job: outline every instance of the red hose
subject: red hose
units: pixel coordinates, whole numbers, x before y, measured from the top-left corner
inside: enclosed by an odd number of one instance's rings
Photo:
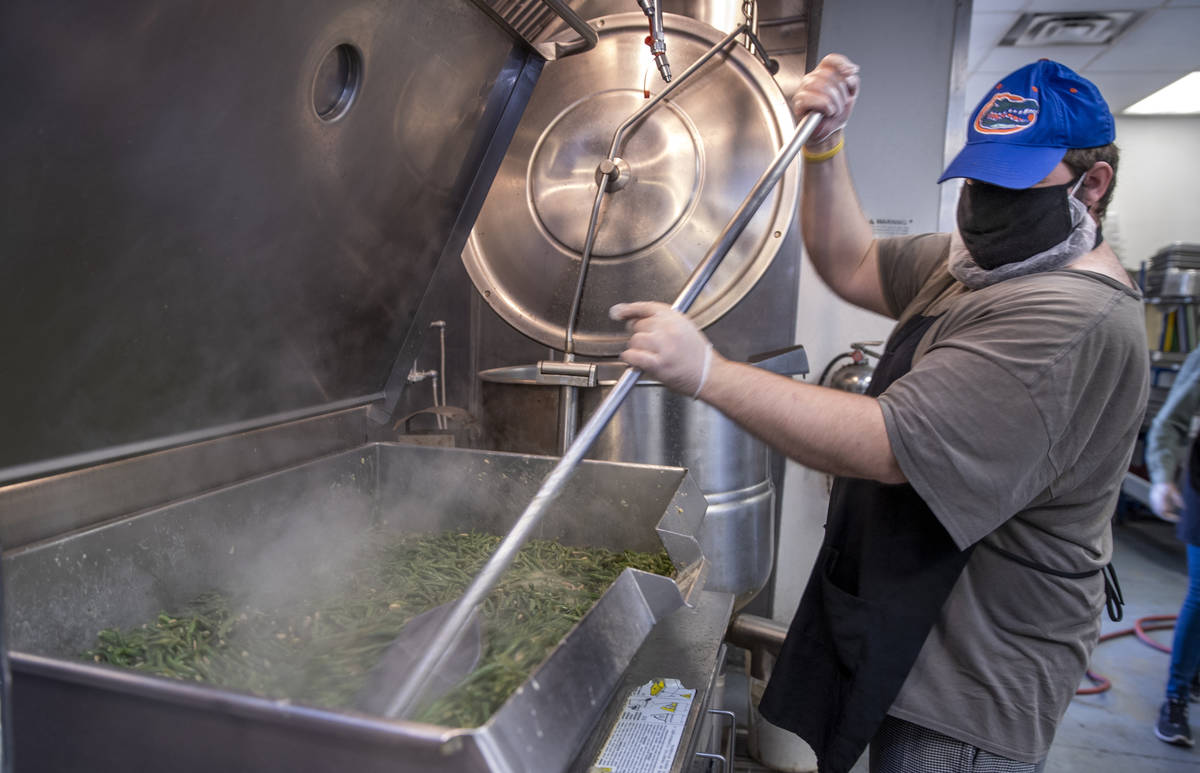
[[[1151,647],[1165,653],[1171,653],[1171,648],[1156,641],[1148,635],[1148,631],[1173,629],[1177,615],[1156,615],[1139,618],[1132,628],[1125,629],[1104,634],[1099,639],[1100,643],[1115,638],[1128,635],[1136,635],[1139,640]],[[1093,683],[1094,687],[1078,688],[1075,695],[1089,695],[1101,693],[1111,688],[1111,681],[1089,669],[1085,674],[1086,678]]]

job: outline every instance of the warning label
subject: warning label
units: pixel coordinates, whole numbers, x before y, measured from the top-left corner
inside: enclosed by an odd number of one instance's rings
[[[869,222],[875,237],[900,236],[911,234],[913,218],[871,218]]]
[[[622,715],[614,727],[602,751],[591,769],[591,773],[666,773],[670,768],[676,754],[695,694],[693,689],[684,687],[677,679],[664,679],[650,682],[638,688],[628,699]]]

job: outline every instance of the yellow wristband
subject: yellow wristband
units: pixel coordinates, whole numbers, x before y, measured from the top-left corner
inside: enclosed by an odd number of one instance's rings
[[[818,153],[811,153],[804,147],[801,152],[804,159],[816,163],[824,162],[838,154],[844,148],[844,138],[843,136],[832,149]]]

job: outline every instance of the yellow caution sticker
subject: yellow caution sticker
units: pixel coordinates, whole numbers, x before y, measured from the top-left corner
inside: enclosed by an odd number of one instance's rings
[[[683,731],[694,705],[695,690],[685,687],[676,679],[658,679],[637,687],[628,698],[621,716],[613,727],[601,752],[589,769],[589,773],[608,771],[615,773],[669,773],[680,749]]]

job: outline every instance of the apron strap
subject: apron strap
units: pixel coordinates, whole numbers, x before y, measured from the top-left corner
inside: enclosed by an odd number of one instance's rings
[[[1105,587],[1106,607],[1110,619],[1115,622],[1120,622],[1123,618],[1124,597],[1113,565],[1111,561],[1102,568],[1079,572],[1067,572],[1042,565],[982,540],[982,546],[1002,557],[1036,571],[1067,579],[1081,579],[1103,573]]]

